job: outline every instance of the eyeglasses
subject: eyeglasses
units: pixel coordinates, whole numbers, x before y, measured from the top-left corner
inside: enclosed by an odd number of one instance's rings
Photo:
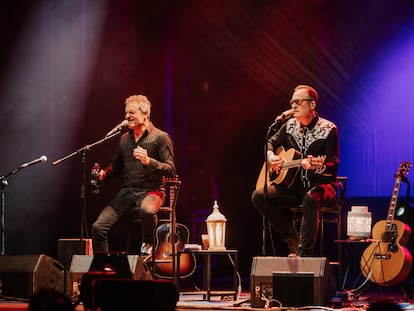
[[[289,100],[289,104],[292,106],[294,105],[299,106],[306,101],[313,101],[313,99],[297,99],[295,100]]]

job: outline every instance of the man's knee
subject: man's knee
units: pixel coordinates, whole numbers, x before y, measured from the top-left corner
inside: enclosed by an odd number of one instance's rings
[[[254,206],[258,209],[260,209],[259,207],[263,205],[264,200],[263,195],[264,194],[256,190],[252,192],[251,199],[251,200]]]
[[[101,226],[99,222],[95,221],[92,225],[92,226],[91,230],[92,229],[91,233],[92,231],[92,236],[94,236],[104,234],[104,230],[102,226]]]
[[[303,198],[303,208],[306,209],[311,209],[316,210],[318,206],[318,202],[321,199],[315,198],[316,197],[308,194],[304,194],[306,195]]]

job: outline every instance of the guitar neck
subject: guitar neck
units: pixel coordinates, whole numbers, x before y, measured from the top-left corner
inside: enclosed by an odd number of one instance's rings
[[[401,177],[397,176],[395,182],[391,199],[387,215],[385,232],[391,232],[392,228],[392,224],[394,217],[397,199],[398,199],[398,195],[401,181]]]
[[[282,168],[292,168],[301,166],[302,159],[295,159],[297,160],[293,160],[288,162],[284,162],[281,167]]]

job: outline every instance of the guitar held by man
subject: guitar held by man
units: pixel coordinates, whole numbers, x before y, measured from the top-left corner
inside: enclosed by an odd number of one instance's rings
[[[274,181],[276,184],[280,184],[288,188],[291,186],[296,176],[298,171],[298,167],[303,165],[307,165],[312,168],[317,172],[324,168],[323,167],[326,157],[325,155],[316,157],[310,156],[303,158],[300,152],[292,148],[285,151],[283,147],[280,147],[276,153],[279,158],[272,163],[280,163],[280,167],[278,170],[274,170],[270,165],[266,175],[266,163],[263,164],[259,177],[256,184],[256,189],[264,187],[265,177],[266,179],[267,185]],[[269,162],[273,161],[269,158]]]
[[[412,163],[406,161],[401,163],[396,175],[395,182],[386,220],[382,220],[376,223],[372,230],[372,234],[374,242],[369,245],[363,253],[360,263],[362,274],[376,284],[383,286],[391,286],[399,284],[407,278],[411,269],[412,263],[412,257],[408,250],[405,246],[410,238],[411,230],[409,226],[398,220],[394,219],[395,210],[401,181],[405,179]]]

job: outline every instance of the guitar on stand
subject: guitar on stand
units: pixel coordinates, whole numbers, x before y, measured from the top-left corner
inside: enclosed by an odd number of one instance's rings
[[[408,250],[404,245],[408,242],[411,234],[411,230],[409,226],[394,218],[397,200],[401,181],[405,179],[408,172],[411,166],[410,162],[405,161],[401,163],[396,175],[394,187],[387,215],[387,219],[377,222],[372,229],[372,234],[374,242],[369,245],[363,253],[360,263],[362,274],[371,281],[382,286],[391,286],[399,284],[406,279],[409,274],[412,264],[412,257]]]
[[[176,216],[176,206],[177,198],[181,183],[181,182],[176,179],[165,179],[165,184],[169,186],[169,207],[161,208],[160,212],[162,213],[164,208],[170,216],[166,223],[159,225],[156,230],[154,254],[154,267],[153,271],[155,275],[161,278],[186,278],[190,276],[194,273],[196,266],[195,256],[192,254],[188,254],[184,253],[180,255],[179,275],[177,275],[176,258],[177,254],[177,250],[183,250],[185,244],[189,243],[189,230],[185,225],[175,222]]]

